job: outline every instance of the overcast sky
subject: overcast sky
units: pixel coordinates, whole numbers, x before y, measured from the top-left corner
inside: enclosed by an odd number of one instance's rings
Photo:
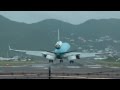
[[[29,23],[33,23],[38,22],[45,19],[56,19],[60,20],[74,24],[79,24],[84,22],[89,19],[102,19],[115,18],[119,18],[120,20],[120,11],[0,11],[0,15],[2,15],[10,19],[15,21]]]

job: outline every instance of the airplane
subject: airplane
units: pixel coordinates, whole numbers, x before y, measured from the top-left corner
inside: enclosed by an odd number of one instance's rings
[[[62,42],[60,39],[60,35],[59,30],[58,28],[58,40],[55,45],[55,50],[53,51],[34,51],[24,50],[20,50],[12,49],[9,45],[9,50],[15,51],[18,52],[22,52],[28,55],[31,55],[43,57],[49,60],[49,63],[53,63],[54,60],[59,59],[61,64],[65,58],[66,59],[71,63],[74,63],[74,60],[82,58],[91,57],[95,57],[97,53],[85,53],[74,51],[69,51],[70,49],[70,44],[66,42]]]

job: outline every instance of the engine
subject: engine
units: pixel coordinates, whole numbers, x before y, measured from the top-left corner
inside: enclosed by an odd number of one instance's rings
[[[69,56],[68,59],[68,60],[72,60],[76,59],[76,56],[74,54],[73,56]]]
[[[44,58],[51,60],[55,60],[55,56],[51,55],[46,55],[46,57]]]
[[[77,55],[68,56],[68,60],[71,60],[80,59],[80,55],[79,54]]]

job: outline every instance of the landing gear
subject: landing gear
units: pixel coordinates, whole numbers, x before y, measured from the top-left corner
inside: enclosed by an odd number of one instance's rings
[[[75,62],[72,60],[70,60],[70,64],[73,64]]]
[[[63,61],[64,60],[60,59],[60,63],[63,63]]]
[[[53,60],[49,60],[49,63],[53,63]]]

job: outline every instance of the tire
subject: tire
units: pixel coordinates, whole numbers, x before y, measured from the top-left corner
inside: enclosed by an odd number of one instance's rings
[[[70,64],[73,64],[75,62],[72,60],[71,59]]]
[[[63,60],[61,58],[60,63],[63,63]]]
[[[49,63],[53,63],[53,60],[49,60]]]

